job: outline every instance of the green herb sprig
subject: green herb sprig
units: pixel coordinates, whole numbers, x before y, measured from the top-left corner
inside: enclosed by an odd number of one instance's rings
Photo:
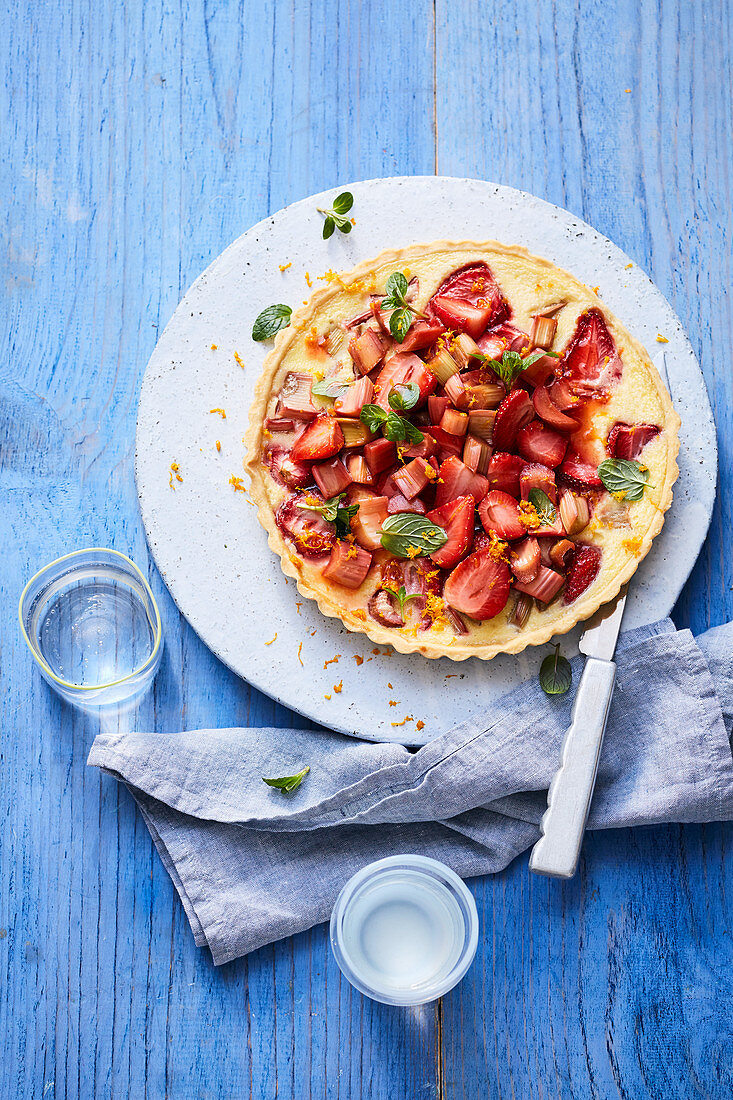
[[[542,662],[539,673],[539,682],[542,689],[547,695],[554,695],[565,694],[570,688],[572,681],[572,669],[568,660],[560,654],[560,644],[555,646],[554,653],[547,655]]]
[[[505,351],[500,360],[493,359],[483,354],[476,357],[494,372],[504,384],[508,392],[512,388],[522,372],[545,355],[549,355],[554,358],[559,357],[554,353],[544,351],[534,353],[524,358],[517,351]]]
[[[302,782],[303,778],[310,772],[310,766],[305,766],[302,770],[294,775],[277,778],[270,778],[262,777],[264,783],[285,793],[290,793],[298,788]]]
[[[389,321],[390,332],[395,340],[399,343],[403,342],[415,316],[425,319],[425,314],[418,310],[406,299],[409,283],[405,275],[398,271],[392,273],[388,278],[385,289],[385,295],[381,303],[381,310],[392,310]]]
[[[388,402],[393,411],[388,412],[376,404],[363,405],[360,415],[360,420],[371,431],[376,433],[381,429],[388,440],[395,442],[407,440],[414,445],[423,442],[424,436],[415,425],[394,410],[409,411],[419,399],[419,388],[413,383],[393,387],[388,396]]]
[[[351,233],[352,223],[345,215],[350,211],[353,205],[353,195],[349,192],[343,192],[334,199],[332,209],[317,208],[325,217],[323,228],[323,240],[331,237],[337,227],[341,233],[346,234]]]
[[[252,331],[252,339],[259,342],[272,338],[282,329],[290,324],[292,313],[292,308],[284,304],[275,304],[265,308],[255,320]]]
[[[349,383],[325,379],[314,381],[311,386],[311,394],[324,398],[334,399],[339,397],[349,389]]]
[[[609,458],[602,461],[598,467],[598,474],[606,489],[614,495],[627,501],[634,502],[642,499],[645,487],[653,487],[648,485],[649,473],[648,469],[635,460]]]
[[[392,595],[398,601],[400,610],[400,614],[403,620],[405,619],[405,606],[410,600],[418,598],[421,594],[417,593],[407,594],[404,584],[398,589],[394,589],[388,586],[382,585],[383,589]]]
[[[296,505],[300,509],[318,512],[327,521],[335,524],[336,534],[339,538],[345,537],[351,533],[351,521],[359,509],[359,504],[347,505],[340,504],[346,492],[342,493],[325,501],[322,505],[305,503]]]
[[[538,488],[534,488],[529,491],[529,501],[534,507],[542,526],[552,526],[556,521],[557,517],[557,513],[556,509],[548,495],[542,490]]]
[[[389,517],[384,521],[380,533],[382,547],[400,558],[407,559],[417,556],[415,550],[428,555],[441,548],[447,541],[448,536],[445,530],[419,514],[405,513],[398,513]]]

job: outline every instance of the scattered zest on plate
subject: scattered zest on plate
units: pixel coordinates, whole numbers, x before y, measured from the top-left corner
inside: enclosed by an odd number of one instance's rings
[[[680,422],[648,354],[589,288],[567,272],[515,245],[437,242],[385,253],[320,287],[292,317],[288,306],[270,306],[256,321],[257,338],[266,339],[290,325],[264,363],[250,415],[245,467],[251,476],[250,496],[284,570],[322,611],[381,644],[431,657],[488,659],[502,652],[515,653],[566,632],[616,595],[647,553],[672,501]],[[558,694],[565,680],[564,660],[557,650],[541,679]],[[339,229],[347,211],[340,195],[323,215]]]

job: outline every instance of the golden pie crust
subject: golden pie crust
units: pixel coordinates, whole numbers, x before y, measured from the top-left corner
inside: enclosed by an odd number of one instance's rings
[[[500,653],[514,654],[565,633],[613,598],[633,575],[663,525],[677,475],[679,419],[665,387],[645,348],[636,341],[593,291],[569,273],[522,248],[494,242],[436,242],[385,251],[347,273],[329,278],[292,317],[291,325],[278,334],[256,386],[245,442],[247,449],[244,465],[251,478],[249,493],[284,573],[295,580],[302,596],[315,600],[322,614],[340,619],[350,631],[362,633],[379,645],[389,645],[400,652],[463,661],[470,657],[490,659]],[[559,314],[554,348],[564,348],[574,331],[578,316],[590,307],[600,310],[623,361],[623,376],[597,417],[598,435],[604,439],[614,421],[650,422],[662,427],[658,436],[645,446],[643,460],[650,472],[649,485],[640,501],[628,504],[628,527],[610,527],[594,516],[580,538],[602,548],[602,562],[597,578],[576,601],[566,606],[557,600],[541,610],[534,606],[525,627],[520,630],[508,621],[512,600],[496,617],[480,622],[468,619],[469,634],[456,636],[447,624],[437,622],[429,629],[385,627],[364,613],[369,596],[380,586],[372,569],[360,589],[352,590],[331,583],[320,573],[324,563],[301,559],[277,527],[273,513],[290,492],[272,478],[262,460],[264,422],[287,373],[322,371],[323,359],[313,359],[312,335],[350,318],[368,305],[369,291],[382,291],[389,274],[398,269],[420,280],[415,303],[421,310],[450,272],[471,262],[485,261],[512,308],[512,323],[529,332],[532,316],[559,299],[567,302]],[[337,358],[349,362],[346,340]]]

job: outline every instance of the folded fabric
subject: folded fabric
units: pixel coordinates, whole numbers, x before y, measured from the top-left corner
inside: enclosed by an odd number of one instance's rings
[[[217,965],[327,919],[340,888],[356,870],[375,859],[401,852],[418,852],[442,860],[464,877],[497,872],[537,839],[548,786],[558,762],[573,695],[547,697],[533,680],[500,699],[479,723],[472,719],[415,752],[394,744],[367,743],[325,731],[260,728],[198,730],[172,735],[141,733],[99,735],[87,760],[125,783],[135,797],[161,857],[178,890],[198,945],[208,944]],[[733,623],[711,630],[696,639],[667,620],[623,635],[617,651],[618,674],[589,822],[592,829],[670,822],[696,822],[733,819],[733,764],[730,739],[733,722]],[[261,777],[291,774],[308,764],[311,770],[297,791],[287,795],[264,784]],[[582,668],[580,657],[572,664],[575,684]]]

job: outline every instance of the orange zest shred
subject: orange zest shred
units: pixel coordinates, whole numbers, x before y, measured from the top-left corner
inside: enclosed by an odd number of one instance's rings
[[[218,345],[212,343],[209,349],[213,351],[218,350]]]
[[[221,450],[221,442],[218,440],[216,440],[216,448],[217,452],[220,452]]]
[[[399,701],[391,700],[389,700],[389,706],[392,707],[397,706]]]
[[[277,638],[278,635],[277,632],[271,640],[264,643],[267,647],[268,646],[274,643],[274,642]]]
[[[242,478],[235,475],[232,475],[229,480],[229,484],[234,488],[235,492],[241,492],[245,493],[247,491]]]
[[[174,478],[179,483],[183,481],[183,479],[179,471],[179,464],[174,460],[170,465],[169,487],[175,490]]]
[[[292,265],[292,261],[284,264],[280,264],[279,267],[280,272],[283,272],[289,269]]]
[[[324,699],[330,701],[332,697],[330,694],[324,694]]]
[[[360,655],[357,654],[352,656],[358,666],[362,665],[364,661],[364,658]]]
[[[519,518],[520,523],[528,529],[539,528],[542,524],[535,507],[530,501],[520,501],[519,508],[520,513]]]
[[[324,663],[324,671],[331,664],[338,663],[341,655],[337,654],[331,659],[326,660]]]
[[[302,606],[301,602],[296,601],[295,605],[297,609],[297,613],[300,614],[300,610]]]
[[[302,654],[302,648],[303,644],[302,641],[299,645],[298,650],[298,654],[297,652],[298,659],[302,667],[304,667],[304,666],[301,654]]]
[[[310,289],[313,285],[310,275],[308,271],[306,271],[305,274],[305,281]]]
[[[491,557],[498,561],[502,561],[507,562],[508,543],[500,539],[496,532],[491,531],[488,533],[489,543],[488,550]]]
[[[420,720],[419,719],[416,723],[416,728],[418,731],[422,730],[425,726],[425,725],[424,721]]]
[[[379,648],[374,648],[373,647],[372,654],[376,655],[380,655],[381,652]]]
[[[342,691],[343,685],[343,681],[342,680],[338,682],[340,683],[334,685],[332,690],[336,693],[341,693]]]
[[[630,269],[633,267],[633,263],[631,262],[625,265],[625,269]]]
[[[356,617],[366,622],[366,612],[362,609],[356,609],[353,613],[355,617]]]
[[[209,410],[209,414],[216,414],[220,415],[222,419],[226,419],[226,411],[222,408],[213,408]]]
[[[412,716],[407,715],[402,721],[398,722],[391,722],[391,726],[395,727],[404,726],[408,722],[412,722],[413,720]]]
[[[338,283],[341,289],[349,294],[370,293],[376,289],[376,278],[373,272],[364,278],[356,280],[350,283],[346,283],[340,274],[335,273],[331,268],[322,275],[317,276],[318,281],[323,281],[330,284],[334,282]]]
[[[243,369],[244,365],[243,361],[241,357],[237,351],[234,351],[233,356],[236,363]]]
[[[669,340],[661,334],[658,333],[656,337],[656,341],[660,343],[665,343],[663,344],[669,343]]]

